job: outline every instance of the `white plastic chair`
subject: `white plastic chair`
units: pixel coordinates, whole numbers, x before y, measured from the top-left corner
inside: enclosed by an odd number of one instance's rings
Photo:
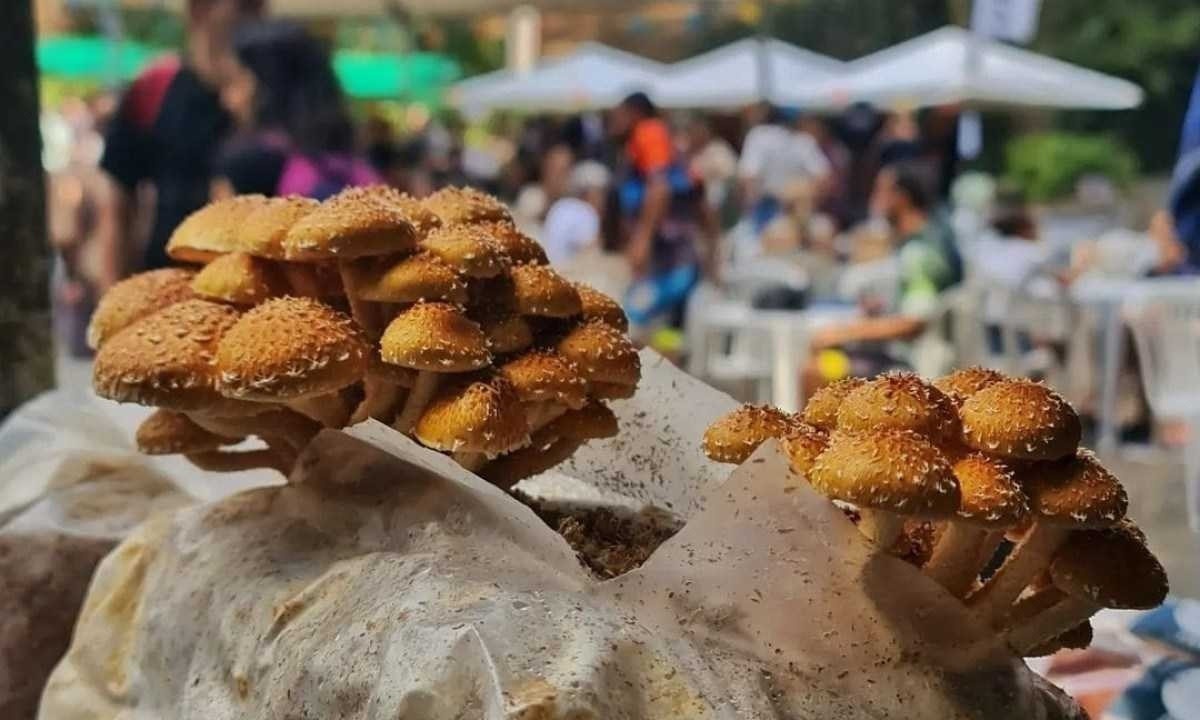
[[[1189,424],[1189,438],[1184,450],[1185,484],[1189,525],[1193,532],[1200,532],[1200,279],[1141,282],[1125,305],[1124,312],[1135,341],[1143,387],[1152,412],[1158,417],[1183,420]]]

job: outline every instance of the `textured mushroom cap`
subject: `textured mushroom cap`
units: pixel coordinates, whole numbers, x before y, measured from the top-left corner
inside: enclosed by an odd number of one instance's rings
[[[434,230],[442,226],[442,221],[434,212],[429,209],[419,200],[408,194],[393,190],[383,198],[397,207],[407,218],[417,231],[419,237],[424,237]]]
[[[828,433],[816,427],[803,422],[793,420],[786,435],[782,438],[782,445],[784,452],[788,455],[791,467],[794,471],[807,475],[815,464],[817,459],[827,446],[828,442]]]
[[[159,408],[141,423],[136,432],[136,442],[140,452],[151,455],[182,454],[215,450],[224,445],[236,443],[240,438],[223,437],[207,430],[198,425],[184,414]]]
[[[439,258],[457,271],[471,277],[482,278],[493,277],[502,273],[509,265],[509,260],[502,247],[487,230],[479,226],[469,225],[447,225],[430,232],[420,243],[421,247]]]
[[[481,229],[490,234],[500,247],[513,265],[530,264],[548,264],[548,258],[543,247],[536,240],[519,230],[515,225],[505,222],[488,222],[480,225]]]
[[[606,383],[625,386],[636,386],[641,374],[640,358],[628,337],[610,326],[600,322],[592,321],[580,324],[558,342],[556,348],[559,353],[576,364],[587,379],[594,383]]]
[[[984,388],[995,383],[1009,379],[1006,375],[995,370],[978,366],[975,366],[956,370],[935,380],[933,385],[959,404]]]
[[[866,380],[856,377],[848,377],[833,382],[817,390],[811,397],[803,410],[802,417],[804,421],[813,426],[830,432],[837,427],[837,417],[838,411],[846,396],[866,382]]]
[[[959,488],[949,463],[928,439],[914,432],[901,430],[878,430],[863,432],[839,429],[830,434],[828,445],[807,475],[812,486],[830,498],[852,503],[861,507],[878,509],[915,516],[942,517],[954,515],[960,504]]]
[[[287,294],[289,287],[278,269],[273,262],[254,257],[244,252],[236,252],[217,257],[198,272],[192,281],[192,289],[195,295],[207,299],[241,305],[256,305],[270,298]]]
[[[768,438],[781,438],[791,429],[794,422],[790,415],[772,406],[744,404],[713,422],[704,433],[702,446],[706,455],[715,462],[742,464]]]
[[[1021,479],[1030,500],[1030,506],[1035,516],[1043,522],[1076,527],[1101,527],[1114,525],[1124,518],[1128,503],[1126,492],[1118,479],[1102,466],[1091,452],[1082,449],[1072,457],[1057,461],[1033,464],[1024,472]]]
[[[584,283],[574,283],[573,285],[580,298],[582,316],[584,320],[597,320],[605,323],[623,332],[628,332],[628,319],[620,305],[616,300]]]
[[[613,437],[618,434],[618,421],[614,413],[605,404],[591,399],[580,408],[570,410],[554,420],[539,432],[538,436],[544,441],[550,438],[565,439],[582,442],[590,440]]]
[[[1081,437],[1080,420],[1072,407],[1059,395],[1044,385],[1027,380],[1011,379],[991,384],[964,401],[960,411],[964,441],[970,446],[988,453],[1014,458],[1034,460],[1052,460],[1068,456],[1075,452]]]
[[[192,298],[191,281],[195,274],[190,270],[179,268],[166,268],[140,273],[114,284],[100,300],[90,320],[87,333],[89,347],[97,349],[118,332],[138,320],[175,303]]]
[[[1075,531],[1060,549],[1050,567],[1050,574],[1055,586],[1069,595],[1086,599],[1103,607],[1119,609],[1149,609],[1162,604],[1168,592],[1169,584],[1165,571],[1139,535],[1123,525],[1111,528]]]
[[[362,299],[377,302],[412,303],[426,300],[465,303],[468,297],[467,287],[459,275],[447,264],[429,252],[420,252],[398,259],[394,257],[362,258],[349,267],[356,296]]]
[[[283,242],[284,253],[288,260],[309,261],[336,258],[346,259],[412,251],[417,245],[417,231],[402,209],[390,200],[394,192],[385,188],[353,187],[342,191],[327,200],[291,227]]]
[[[958,438],[959,423],[953,402],[944,394],[914,373],[891,372],[881,375],[852,390],[844,398],[837,413],[837,428],[864,431],[875,429],[910,430],[927,437],[937,443]]]
[[[419,370],[446,373],[464,372],[483,368],[491,364],[491,356],[484,333],[478,324],[471,320],[457,307],[446,303],[419,303],[398,314],[386,328],[381,339],[381,357],[386,362]]]
[[[271,300],[247,312],[222,338],[217,353],[218,389],[229,397],[258,401],[304,398],[333,392],[361,380],[366,373],[370,350],[359,329],[350,318],[320,302],[309,298],[284,297]]]
[[[960,458],[951,466],[960,488],[961,504],[957,512],[959,518],[973,525],[1002,528],[1011,527],[1021,524],[1028,518],[1030,511],[1028,499],[1017,482],[1011,469],[1001,461],[978,453],[973,453]]]
[[[577,290],[564,278],[547,265],[524,265],[512,268],[510,273],[513,283],[517,308],[520,313],[528,315],[555,317],[571,317],[579,314],[582,310],[581,298]]]
[[[1055,637],[1038,645],[1023,654],[1027,657],[1041,657],[1048,656],[1065,649],[1084,649],[1090,646],[1093,639],[1093,628],[1089,621],[1085,621]]]
[[[480,320],[480,324],[484,332],[491,350],[498,354],[507,354],[521,351],[531,346],[534,340],[533,331],[527,320],[518,314],[485,317]]]
[[[100,396],[120,402],[131,402],[183,411],[210,409],[224,400],[216,389],[215,357],[219,340],[237,321],[239,312],[231,306],[198,299],[175,303],[129,326],[105,343],[96,355],[93,367],[93,388]]]
[[[270,198],[246,216],[239,236],[241,249],[255,256],[282,261],[285,257],[284,241],[291,228],[298,222],[319,207],[320,203],[314,199],[296,196]]]
[[[527,402],[553,401],[571,408],[582,408],[587,401],[587,382],[574,364],[552,350],[542,349],[527,352],[507,362],[499,369],[499,373],[512,383],[522,401]]]
[[[208,204],[192,213],[177,226],[168,240],[166,251],[171,258],[185,262],[206,262],[221,254],[242,250],[244,222],[250,214],[268,202],[266,196],[254,194],[238,196]]]
[[[429,404],[415,426],[414,433],[418,440],[427,446],[441,451],[478,453],[493,456],[513,450],[526,444],[529,440],[528,427],[522,404],[516,390],[508,380],[496,374],[489,373],[455,380],[443,386]]]
[[[440,218],[445,225],[458,224],[470,224],[486,222],[495,222],[512,223],[512,218],[506,207],[498,200],[490,195],[468,187],[448,187],[438,190],[423,201],[424,206]]]

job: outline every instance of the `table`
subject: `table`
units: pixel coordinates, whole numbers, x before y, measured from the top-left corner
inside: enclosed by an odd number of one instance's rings
[[[700,308],[695,321],[699,324],[698,331],[706,338],[708,333],[714,330],[740,331],[745,330],[764,332],[770,339],[771,353],[770,371],[772,404],[787,412],[799,411],[799,399],[803,390],[800,370],[809,357],[809,337],[814,330],[859,316],[859,309],[854,305],[820,304],[799,310],[773,310],[757,309],[742,301],[725,299],[709,303]],[[701,352],[706,352],[704,348],[697,348]]]

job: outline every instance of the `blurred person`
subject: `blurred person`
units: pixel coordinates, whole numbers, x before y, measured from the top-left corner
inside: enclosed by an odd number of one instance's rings
[[[647,330],[653,324],[663,322],[672,327],[681,327],[687,299],[699,280],[702,270],[713,272],[717,234],[715,216],[703,201],[703,190],[688,174],[674,148],[669,128],[647,95],[639,92],[628,96],[611,112],[610,132],[623,143],[622,176],[618,191],[625,241],[624,253],[635,281],[626,297],[625,305],[631,321],[638,329]]]
[[[899,240],[897,251],[899,277],[898,296],[892,309],[868,308],[868,313],[875,312],[879,314],[822,329],[813,335],[812,346],[816,351],[839,347],[844,354],[843,373],[870,376],[895,367],[913,366],[913,343],[925,333],[936,331],[927,322],[935,312],[942,293],[962,281],[963,267],[951,229],[934,213],[934,192],[927,177],[916,166],[901,164],[884,168],[878,175],[872,201],[873,211],[885,219]],[[838,379],[817,371],[822,381]]]
[[[567,193],[551,205],[542,228],[542,242],[552,265],[569,266],[582,252],[591,247],[598,247],[601,241],[601,220],[612,176],[606,167],[594,161],[585,161],[574,166],[570,173]]]
[[[238,26],[263,14],[266,0],[188,0],[185,4],[186,46],[182,58],[172,57],[154,62],[130,85],[108,130],[101,165],[114,186],[98,209],[98,241],[103,257],[97,291],[102,292],[126,272],[123,260],[132,239],[138,186],[152,184],[155,191],[151,228],[142,263],[144,268],[157,268],[169,263],[164,249],[169,235],[181,220],[208,201],[213,165],[220,143],[232,129],[232,120],[220,103],[219,90],[230,78],[233,33]]]
[[[1168,205],[1177,234],[1187,253],[1186,266],[1193,272],[1200,272],[1200,71],[1196,77],[1182,129],[1179,154],[1170,184]]]
[[[1099,276],[1121,278],[1135,278],[1175,274],[1188,269],[1188,249],[1180,240],[1170,213],[1162,208],[1151,217],[1145,232],[1120,228],[1107,231],[1096,239],[1077,243],[1072,249],[1070,265],[1063,279],[1069,283],[1086,276]]]
[[[744,210],[748,215],[755,231],[760,231],[780,211],[779,199],[790,183],[797,180],[812,180],[822,185],[831,171],[830,164],[814,137],[793,123],[794,115],[774,107],[768,107],[763,123],[751,128],[744,139],[738,170]]]
[[[800,128],[814,139],[829,164],[829,171],[819,191],[817,210],[834,219],[837,228],[846,227],[852,218],[849,203],[849,194],[853,159],[846,145],[832,132],[827,121],[815,115],[803,115],[800,121]]]
[[[725,206],[730,194],[730,190],[737,173],[738,157],[732,146],[723,138],[716,134],[708,117],[696,116],[689,120],[685,128],[683,140],[688,158],[688,168],[691,175],[703,183],[705,198],[711,208],[719,212]]]
[[[354,154],[354,131],[339,84],[326,49],[299,25],[278,20],[244,25],[235,35],[235,66],[220,93],[223,106],[235,119],[241,131],[221,154],[213,184],[214,199],[253,192],[270,196],[298,195],[322,200],[347,187],[381,183],[382,177],[365,161]]]

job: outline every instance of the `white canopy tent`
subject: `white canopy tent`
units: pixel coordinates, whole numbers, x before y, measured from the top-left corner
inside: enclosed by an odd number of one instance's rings
[[[784,102],[805,107],[833,108],[860,101],[882,106],[928,106],[961,102],[974,105],[1016,105],[1084,109],[1128,109],[1141,104],[1144,94],[1134,83],[983,37],[957,27],[945,27],[849,63],[842,74],[812,87],[789,88]]]
[[[742,106],[761,100],[781,103],[786,95],[785,90],[793,91],[798,85],[814,85],[837,76],[844,66],[842,62],[775,39],[751,38],[735,42],[670,66],[653,87],[654,102],[664,107],[698,107],[713,108]]]
[[[449,102],[469,112],[480,112],[492,109],[549,110],[579,110],[612,107],[632,91],[650,90],[665,68],[662,64],[597,43],[584,43],[568,55],[543,61],[527,72],[521,73],[505,70],[489,73],[465,80],[452,87],[449,94]]]

